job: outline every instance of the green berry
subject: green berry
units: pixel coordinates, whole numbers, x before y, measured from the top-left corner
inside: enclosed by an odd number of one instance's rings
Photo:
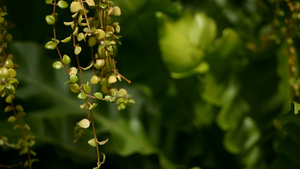
[[[6,67],[2,67],[1,69],[0,67],[0,77],[5,78],[9,76],[9,73],[7,68]]]
[[[12,60],[10,59],[6,59],[5,64],[4,62],[5,67],[9,68],[13,68],[14,66],[14,64]]]

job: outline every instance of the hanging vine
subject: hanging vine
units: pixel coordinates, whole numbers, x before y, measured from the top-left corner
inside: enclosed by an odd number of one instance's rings
[[[65,85],[69,85],[71,91],[78,94],[77,97],[83,100],[83,104],[79,105],[82,110],[87,112],[87,117],[78,122],[75,128],[75,141],[77,141],[82,134],[82,129],[92,128],[94,135],[94,137],[87,142],[97,150],[97,169],[105,162],[105,156],[102,152],[102,160],[99,146],[104,145],[109,139],[100,142],[96,134],[95,124],[93,116],[93,109],[98,105],[97,101],[116,102],[118,110],[122,110],[126,108],[127,105],[135,103],[134,101],[124,88],[117,89],[117,81],[125,80],[126,82],[131,83],[131,82],[118,72],[115,59],[117,48],[117,44],[120,44],[120,28],[119,23],[113,21],[113,16],[121,16],[121,10],[118,6],[114,6],[114,2],[106,0],[99,0],[95,2],[94,0],[73,0],[70,5],[65,0],[46,0],[47,4],[53,5],[53,12],[45,17],[47,23],[53,27],[53,38],[45,44],[45,48],[52,50],[56,50],[59,56],[60,60],[53,63],[53,67],[56,69],[64,68],[69,77],[69,81],[66,81]],[[72,28],[72,33],[64,39],[60,40],[57,37],[56,32],[61,30],[56,30],[56,23],[58,16],[57,7],[64,9],[69,7],[73,20],[64,22],[64,25]],[[82,57],[86,57],[81,44],[83,43],[87,43],[91,51],[90,64],[87,66],[83,66],[80,61]],[[72,45],[74,49],[74,52],[71,57],[59,50],[59,43],[68,43]],[[84,75],[83,71],[92,70],[93,74],[88,82],[84,81]],[[76,60],[77,67],[70,66],[71,62],[71,58]],[[94,89],[100,89],[97,91]]]
[[[0,167],[9,168],[20,166],[25,167],[32,168],[32,163],[38,161],[34,156],[37,154],[31,149],[35,144],[35,137],[30,133],[30,126],[25,122],[23,118],[26,114],[23,107],[19,104],[15,103],[16,96],[15,98],[16,89],[19,83],[18,79],[16,79],[17,71],[14,69],[18,67],[14,62],[14,58],[12,54],[8,53],[7,48],[8,48],[8,44],[12,39],[12,35],[7,32],[13,26],[4,18],[8,15],[6,7],[2,5],[2,1],[0,1],[0,62],[0,95],[5,101],[6,106],[4,111],[8,116],[8,120],[13,126],[13,130],[16,130],[16,135],[18,132],[18,130],[21,131],[21,135],[17,142],[18,143],[12,143],[9,138],[0,134],[0,146],[6,146],[10,148],[18,150],[20,156],[27,156],[27,159],[24,161],[19,162],[21,163],[5,166],[7,165],[0,164]]]

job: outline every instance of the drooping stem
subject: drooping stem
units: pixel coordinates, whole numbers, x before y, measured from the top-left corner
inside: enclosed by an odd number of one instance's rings
[[[57,41],[56,30],[55,21],[53,25],[52,24],[53,32],[53,36],[56,50],[60,58],[60,59],[63,64],[63,66],[68,75],[69,77],[70,75],[66,66],[63,61],[63,58],[61,53],[58,47]],[[55,17],[56,9],[56,0],[54,0],[53,7],[53,16],[55,19],[56,15]]]
[[[91,110],[90,109],[89,114],[91,118],[91,120],[94,136],[94,137],[96,144],[97,155],[98,163],[97,161],[98,166],[101,165],[100,157],[100,153],[99,148],[98,141],[96,133],[95,125],[93,115]]]

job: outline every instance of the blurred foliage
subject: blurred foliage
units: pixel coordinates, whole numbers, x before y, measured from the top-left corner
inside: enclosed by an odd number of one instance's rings
[[[297,132],[300,127],[299,98],[297,94],[298,74],[297,44],[300,40],[298,14],[300,10],[298,1],[268,0],[184,0],[180,1],[162,0],[114,0],[122,10],[122,16],[118,18],[121,26],[122,43],[116,58],[120,72],[134,83],[129,85],[121,83],[136,100],[136,104],[120,113],[114,105],[98,105],[94,116],[99,137],[110,141],[102,148],[107,157],[106,163],[100,168],[179,169],[243,169],[265,169],[300,168],[299,156],[300,138]],[[47,26],[44,17],[50,14],[52,9],[45,5],[43,1],[30,0],[24,1],[10,0],[5,2],[11,20],[16,26],[10,31],[15,40],[9,46],[19,66],[17,78],[21,81],[17,93],[18,101],[23,104],[27,114],[26,118],[37,141],[35,147],[39,160],[32,168],[92,168],[95,160],[94,151],[86,142],[93,134],[88,130],[78,142],[74,143],[73,131],[76,122],[86,116],[78,106],[80,104],[63,84],[66,78],[61,71],[54,71],[51,66],[53,61],[57,56],[55,52],[43,50],[43,46],[51,36],[51,29]],[[0,164],[10,165],[18,162],[18,156],[11,150],[1,147],[0,152]],[[0,111],[0,134],[13,138],[16,133],[12,131],[2,107]],[[61,50],[71,53],[72,47],[62,45]],[[58,32],[59,39],[63,39],[69,32]],[[64,14],[57,22],[69,19]],[[57,24],[57,30],[64,29],[63,24]],[[80,58],[84,64],[86,58]]]

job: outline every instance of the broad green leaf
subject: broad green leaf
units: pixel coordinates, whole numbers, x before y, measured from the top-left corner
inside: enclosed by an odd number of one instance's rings
[[[231,131],[227,132],[224,139],[224,144],[228,151],[235,154],[240,154],[238,153],[244,152],[250,149],[257,143],[261,136],[261,134],[258,127],[257,127],[255,123],[250,117],[247,117],[243,119],[240,126],[236,128]]]
[[[239,124],[240,120],[243,119],[245,115],[249,110],[248,104],[244,101],[238,96],[240,88],[239,86],[235,80],[231,80],[231,81],[227,89],[226,89],[221,97],[222,103],[222,108],[218,116],[217,117],[217,122],[221,129],[226,130],[232,129],[236,128]]]
[[[280,142],[277,148],[278,155],[273,164],[272,168],[277,169],[284,168],[291,169],[295,168],[299,168],[300,164],[300,163],[297,157],[300,155],[300,145],[300,140],[298,132],[300,128],[300,119],[299,114],[295,115],[294,112],[294,106],[292,106],[289,112],[286,113],[282,116],[284,116],[282,124],[283,124],[283,128],[282,128],[285,133],[284,137]]]
[[[217,57],[215,56],[216,54],[218,58],[223,58],[230,57],[232,54],[233,53],[237,51],[241,43],[239,36],[233,29],[227,28],[222,31],[222,36],[215,41],[212,45],[213,46],[209,49],[209,53],[213,53],[211,54],[212,56],[210,57]]]
[[[200,13],[196,13],[186,12],[182,17],[175,21],[173,21],[163,14],[161,13],[157,13],[157,17],[159,21],[159,46],[162,54],[162,58],[171,72],[180,73],[184,72],[189,71],[197,67],[201,62],[204,56],[205,56],[204,49],[206,49],[214,39],[216,34],[216,26],[215,22],[204,14]]]

